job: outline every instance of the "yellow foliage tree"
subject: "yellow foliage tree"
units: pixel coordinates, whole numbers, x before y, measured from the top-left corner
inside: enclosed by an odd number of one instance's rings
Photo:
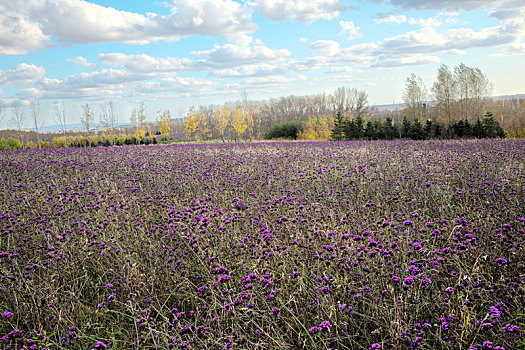
[[[240,107],[237,107],[232,116],[231,124],[234,129],[236,133],[236,137],[240,137],[246,130],[248,126],[246,125],[246,121],[244,113]]]
[[[327,116],[321,116],[317,117],[311,117],[305,122],[303,126],[303,130],[298,135],[299,139],[315,140],[322,139],[330,139],[333,127],[334,121],[333,117]]]
[[[169,139],[170,135],[171,127],[171,116],[169,110],[165,110],[158,116],[157,120],[159,129],[161,134],[164,138]]]
[[[135,131],[135,137],[137,140],[137,142],[140,142],[145,136],[146,132],[145,128],[140,128]]]
[[[230,112],[228,107],[225,103],[222,108],[218,107],[216,108],[214,112],[214,116],[216,121],[216,127],[222,141],[224,142],[224,133],[226,129],[229,124],[230,118]]]
[[[248,108],[247,119],[246,117],[247,123],[248,137],[250,140],[251,142],[255,137],[255,131],[254,133],[255,128],[254,117],[253,119],[254,112],[253,107],[250,105]]]
[[[184,128],[185,133],[187,139],[193,138],[198,141],[207,139],[212,137],[211,132],[207,125],[206,116],[202,113],[197,113],[192,106],[186,116],[186,120]]]

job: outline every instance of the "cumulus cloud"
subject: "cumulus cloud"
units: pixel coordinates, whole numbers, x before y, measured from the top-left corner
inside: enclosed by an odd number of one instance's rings
[[[319,40],[314,42],[310,45],[310,49],[311,49],[324,56],[333,56],[339,53],[340,51],[340,45],[337,41],[329,40]]]
[[[253,4],[254,8],[264,17],[276,22],[281,22],[289,19],[297,22],[312,23],[317,20],[323,19],[328,20],[338,17],[342,11],[346,10],[346,7],[339,3],[338,0],[256,0]]]
[[[21,84],[30,83],[34,81],[42,78],[46,74],[46,70],[42,67],[31,64],[22,63],[11,69],[2,71],[0,70],[0,85],[17,84]]]
[[[151,74],[165,72],[174,74],[178,71],[189,70],[193,67],[193,61],[188,58],[167,57],[163,58],[153,57],[145,54],[133,55],[128,55],[121,53],[106,53],[104,54],[99,54],[99,59],[103,65],[116,67],[121,66],[132,72],[151,73]]]
[[[61,99],[82,100],[90,100],[97,101],[127,97],[143,96],[167,91],[172,93],[181,92],[197,92],[212,85],[211,81],[190,77],[165,76],[134,72],[124,69],[104,69],[97,72],[82,73],[71,75],[63,79],[54,79],[42,78],[32,82],[33,87],[20,90],[15,96],[21,100],[28,100],[34,97],[55,100]]]
[[[344,66],[340,67],[330,67],[327,71],[326,73],[332,74],[347,73],[354,72],[355,70],[354,68],[347,66]]]
[[[254,85],[261,85],[288,84],[292,81],[288,78],[279,75],[277,76],[273,76],[257,77],[249,78],[245,80],[245,83]]]
[[[469,11],[477,9],[489,8],[494,5],[494,0],[464,0],[460,1],[456,0],[391,0],[390,3],[395,6],[399,7],[404,10],[409,10],[413,9],[418,10],[437,10],[458,11],[465,10]]]
[[[97,64],[89,62],[88,61],[85,57],[79,56],[72,59],[67,59],[67,61],[72,62],[76,65],[84,68],[93,70],[98,68]]]
[[[286,49],[278,49],[276,50],[269,48],[261,43],[258,43],[254,45],[243,45],[231,44],[217,45],[211,50],[196,51],[192,52],[192,55],[198,58],[197,65],[202,67],[219,68],[224,68],[240,66],[252,64],[258,64],[281,60],[291,55],[290,51]]]
[[[132,44],[146,44],[158,40],[173,41],[193,35],[212,35],[246,39],[244,35],[254,32],[256,27],[251,18],[252,10],[249,6],[240,4],[232,0],[205,0],[193,1],[173,0],[170,4],[170,13],[166,15],[151,13],[145,15],[119,10],[80,0],[59,0],[53,1],[35,0],[24,2],[8,2],[0,5],[0,28],[3,34],[0,40],[0,52],[5,54],[22,53],[40,48],[51,36],[64,43],[85,44],[111,41]]]
[[[339,23],[340,27],[340,31],[337,35],[343,35],[347,37],[347,38],[351,40],[356,39],[362,37],[362,35],[360,32],[360,27],[356,26],[355,25],[353,21],[340,21]]]
[[[412,53],[430,53],[445,52],[451,50],[463,50],[475,47],[492,47],[511,43],[516,41],[519,37],[519,30],[508,25],[500,25],[502,26],[489,27],[476,31],[470,28],[465,28],[451,29],[443,33],[438,33],[434,27],[424,27],[419,30],[414,31],[410,31],[404,34],[384,39],[381,46],[386,50],[395,52]]]
[[[253,77],[260,77],[272,75],[279,75],[287,73],[284,67],[270,64],[255,64],[253,65],[247,65],[235,68],[227,69],[220,69],[212,71],[211,74],[213,76],[223,78],[230,78]]]
[[[519,44],[514,44],[507,47],[503,50],[497,54],[493,54],[493,56],[497,57],[501,57],[515,55],[524,55],[525,53],[525,43],[517,43]]]
[[[0,34],[0,55],[14,55],[25,54],[29,51],[32,51],[40,49],[46,45],[49,40],[49,36],[43,33],[39,24],[22,15],[2,12],[2,5],[0,5]]]
[[[398,16],[390,14],[391,15],[386,15],[380,16],[374,20],[376,24],[389,23],[399,24],[403,23],[407,21],[407,17],[404,15],[398,15]]]
[[[377,62],[372,65],[372,67],[377,68],[400,68],[411,65],[419,65],[431,63],[437,63],[441,61],[440,57],[435,56],[419,54],[410,54],[396,57],[392,57],[387,55],[383,55],[378,58]]]
[[[524,16],[525,3],[521,0],[500,0],[496,1],[492,0],[464,0],[460,1],[456,0],[390,0],[390,3],[395,6],[404,11],[413,10],[442,10],[450,12],[471,11],[482,9],[491,12],[492,16],[501,20],[512,18],[518,18]]]

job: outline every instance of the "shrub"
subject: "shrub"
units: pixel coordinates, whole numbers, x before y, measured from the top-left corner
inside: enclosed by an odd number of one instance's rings
[[[286,122],[284,123],[276,124],[272,126],[268,132],[264,135],[264,139],[291,139],[296,140],[298,135],[301,130],[302,126],[302,122]]]

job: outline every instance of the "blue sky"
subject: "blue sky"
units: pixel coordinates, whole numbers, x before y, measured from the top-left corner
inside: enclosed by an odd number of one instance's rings
[[[120,122],[128,121],[131,110],[144,101],[149,119],[153,120],[158,110],[169,109],[174,116],[179,116],[191,106],[215,104],[238,100],[244,91],[251,101],[289,95],[330,93],[340,86],[355,87],[367,91],[370,104],[400,103],[405,80],[412,73],[422,77],[429,91],[438,68],[442,63],[452,67],[461,63],[482,69],[492,83],[494,95],[525,93],[525,3],[521,0],[385,0],[363,1],[329,0],[169,0],[156,2],[121,0],[88,1],[72,0],[0,0],[0,98],[5,108],[0,128],[6,127],[10,106],[17,103],[26,106],[33,99],[39,100],[46,115],[46,124],[54,124],[53,107],[57,102],[67,105],[69,123],[78,123],[82,104],[88,103],[96,111],[109,101],[114,102]]]

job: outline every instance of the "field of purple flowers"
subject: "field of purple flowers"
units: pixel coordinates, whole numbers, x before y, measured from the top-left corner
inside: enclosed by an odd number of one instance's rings
[[[428,141],[171,145],[106,148],[10,151],[0,153],[0,349],[223,349],[513,349],[525,346],[525,140],[465,141]]]

